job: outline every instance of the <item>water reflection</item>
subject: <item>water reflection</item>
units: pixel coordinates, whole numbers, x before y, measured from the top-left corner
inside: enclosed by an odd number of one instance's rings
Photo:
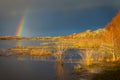
[[[43,41],[39,41],[29,40],[20,40],[16,41],[16,46],[40,46],[42,42]]]
[[[64,65],[61,61],[57,61],[56,63],[55,61],[55,67],[57,76],[57,80],[65,80],[65,78],[64,67],[63,69]]]
[[[0,50],[2,48],[7,49],[8,48],[15,47],[17,43],[17,41],[15,40],[0,40]]]
[[[50,74],[54,75],[55,80],[66,80],[67,72],[66,71],[68,70],[66,70],[64,65],[67,63],[62,63],[64,62],[60,60],[60,61],[54,59],[53,61],[50,57],[18,57],[17,60],[22,61],[27,61],[25,60],[29,61],[28,60],[35,62],[33,61],[39,61],[43,63],[50,62],[52,61],[53,65],[53,67],[55,70],[55,74],[49,73]],[[54,80],[52,79],[51,79],[49,80]],[[48,67],[50,66],[49,64]],[[67,67],[68,68],[71,66]]]

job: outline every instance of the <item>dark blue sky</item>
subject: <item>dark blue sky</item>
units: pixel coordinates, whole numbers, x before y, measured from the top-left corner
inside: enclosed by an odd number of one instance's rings
[[[0,35],[12,35],[14,36],[17,30],[18,26],[19,23],[24,13],[26,6],[29,10],[28,14],[27,16],[25,25],[23,31],[22,36],[29,36],[27,37],[34,36],[51,36],[64,35],[68,35],[74,33],[78,33],[87,30],[87,29],[94,30],[96,29],[105,27],[105,25],[107,25],[120,9],[120,0],[111,0],[113,1],[107,0],[0,0]]]

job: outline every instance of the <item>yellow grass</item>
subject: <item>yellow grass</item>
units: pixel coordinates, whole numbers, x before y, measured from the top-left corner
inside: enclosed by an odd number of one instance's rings
[[[47,56],[52,55],[52,53],[48,51],[44,50],[38,50],[34,49],[32,50],[31,51],[30,56]]]

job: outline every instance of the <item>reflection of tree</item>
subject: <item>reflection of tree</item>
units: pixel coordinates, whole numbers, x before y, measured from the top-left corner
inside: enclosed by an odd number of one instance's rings
[[[61,61],[57,61],[56,63],[55,61],[55,67],[57,76],[57,80],[65,80],[65,76],[64,73],[65,75],[64,71],[63,64]]]

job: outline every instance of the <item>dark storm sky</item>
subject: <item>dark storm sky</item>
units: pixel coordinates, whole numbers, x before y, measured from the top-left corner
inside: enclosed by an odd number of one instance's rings
[[[120,8],[120,0],[0,0],[0,35],[15,35],[20,21],[25,11],[26,7],[29,9],[28,14],[26,17],[25,25],[24,26],[22,36],[49,36],[66,35],[74,33],[76,33],[87,30],[88,29],[94,30],[96,29],[105,27],[106,24],[111,21],[112,17],[114,17]]]

